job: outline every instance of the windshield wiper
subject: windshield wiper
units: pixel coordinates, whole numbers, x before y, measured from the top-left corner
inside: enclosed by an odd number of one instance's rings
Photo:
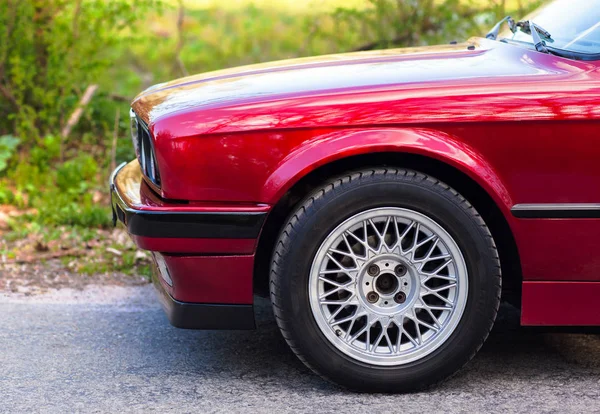
[[[501,20],[486,34],[486,38],[493,40],[496,40],[501,27],[504,22],[507,22],[512,33],[516,33],[519,29],[523,32],[531,35],[533,40],[535,49],[539,52],[546,53],[550,53],[546,46],[546,44],[542,38],[543,37],[548,40],[552,40],[551,34],[546,30],[541,27],[530,20],[525,20],[516,22],[509,16],[507,16]]]
[[[537,51],[543,53],[550,53],[546,46],[546,44],[542,38],[540,37],[540,33],[549,39],[551,38],[550,34],[546,31],[538,26],[532,21],[527,21],[529,27],[531,35],[534,42],[534,46]],[[517,25],[520,23],[525,23],[520,21]],[[522,32],[524,30],[521,28]]]
[[[501,20],[497,23],[494,26],[486,35],[486,38],[493,40],[496,40],[501,27],[504,22],[508,21],[509,26],[512,31],[512,27],[515,23],[513,19],[509,16],[506,16]]]
[[[545,30],[537,24],[533,23],[533,21],[529,20],[525,20],[517,22],[509,22],[509,27],[514,34],[519,28],[523,32],[527,34],[532,34],[533,35],[531,29],[532,25],[535,27],[537,34],[549,40],[552,40],[551,34],[546,30]]]

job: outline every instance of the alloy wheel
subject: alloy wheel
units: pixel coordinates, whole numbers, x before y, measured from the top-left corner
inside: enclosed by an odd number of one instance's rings
[[[317,324],[330,343],[350,357],[369,364],[385,366],[401,365],[423,358],[441,346],[450,336],[460,321],[468,297],[468,277],[466,264],[458,245],[445,229],[432,219],[416,211],[402,208],[376,208],[361,212],[347,219],[326,236],[316,254],[311,267],[309,281],[309,298],[312,312]]]

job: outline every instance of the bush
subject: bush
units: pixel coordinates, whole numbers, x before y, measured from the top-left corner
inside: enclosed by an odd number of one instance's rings
[[[321,36],[337,38],[351,50],[369,50],[373,49],[448,43],[452,41],[462,41],[473,35],[481,35],[495,23],[508,13],[516,13],[515,16],[520,16],[540,5],[541,0],[522,0],[518,2],[516,10],[508,9],[505,0],[476,1],[452,0],[367,0],[368,6],[363,8],[340,7],[333,13],[335,24],[333,28],[322,33]]]
[[[106,228],[111,225],[111,218],[109,209],[105,206],[94,203],[91,194],[84,194],[80,197],[74,198],[68,194],[58,192],[49,194],[45,197],[41,198],[37,204],[39,207],[39,215],[34,219],[37,223],[48,226],[56,226],[65,225],[87,227]]]
[[[99,203],[98,198],[104,197],[106,184],[97,162],[91,155],[82,153],[63,163],[57,163],[56,137],[48,136],[42,140],[42,145],[33,149],[29,160],[19,162],[14,170],[9,173],[7,181],[15,187],[11,190],[0,182],[0,203],[9,203],[32,208],[39,214],[25,217],[21,224],[25,225],[31,221],[37,226],[73,225],[87,227],[108,227],[110,223],[110,210],[105,203]]]
[[[97,164],[91,156],[84,154],[72,160],[70,160],[57,167],[56,172],[56,184],[59,191],[75,196],[85,193],[89,189],[90,183],[94,183],[98,169]]]
[[[0,136],[0,172],[4,171],[8,167],[8,162],[12,157],[15,153],[18,145],[20,143],[20,139],[15,137],[11,135]]]
[[[146,12],[156,6],[156,0],[0,0],[0,92],[0,132],[16,132],[29,148],[38,137],[57,132],[66,122],[65,117],[73,111],[83,90],[89,85],[102,80],[111,64],[111,49],[131,36],[126,29]]]

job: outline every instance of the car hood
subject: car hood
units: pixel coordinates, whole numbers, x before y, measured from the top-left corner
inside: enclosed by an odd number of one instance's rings
[[[485,39],[475,38],[461,44],[361,52],[288,60],[228,69],[192,76],[153,86],[136,97],[132,105],[134,111],[148,123],[153,124],[166,117],[177,116],[180,120],[194,118],[198,133],[217,132],[227,123],[230,130],[235,130],[235,118],[243,114],[245,128],[265,128],[259,117],[272,116],[276,111],[293,106],[313,104],[318,97],[351,96],[354,103],[375,93],[394,92],[394,100],[416,89],[428,89],[430,97],[435,98],[435,91],[453,85],[466,93],[471,85],[517,79],[527,82],[534,78],[552,75],[561,76],[586,69],[575,64],[561,67],[553,63],[556,57],[529,51],[523,48]]]

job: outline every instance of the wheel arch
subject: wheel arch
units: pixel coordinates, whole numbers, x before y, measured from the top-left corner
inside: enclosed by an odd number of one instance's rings
[[[491,168],[485,164],[471,151],[454,147],[454,157],[450,158],[448,154],[436,152],[428,153],[421,148],[395,147],[391,150],[385,145],[379,145],[380,151],[374,150],[377,146],[367,147],[367,151],[349,153],[319,150],[323,157],[302,169],[298,175],[288,177],[287,185],[280,186],[285,191],[280,191],[267,218],[257,245],[254,276],[254,289],[257,294],[267,295],[268,289],[270,260],[277,237],[288,216],[299,202],[313,189],[331,178],[349,171],[372,167],[392,167],[412,169],[440,179],[460,193],[476,208],[490,229],[499,250],[503,275],[504,293],[505,298],[516,304],[520,304],[520,297],[522,277],[519,253],[508,219],[511,203],[509,195]],[[456,150],[461,150],[462,157],[457,157]],[[282,182],[281,177],[277,177],[278,182]],[[481,176],[481,172],[485,173],[485,178]]]

